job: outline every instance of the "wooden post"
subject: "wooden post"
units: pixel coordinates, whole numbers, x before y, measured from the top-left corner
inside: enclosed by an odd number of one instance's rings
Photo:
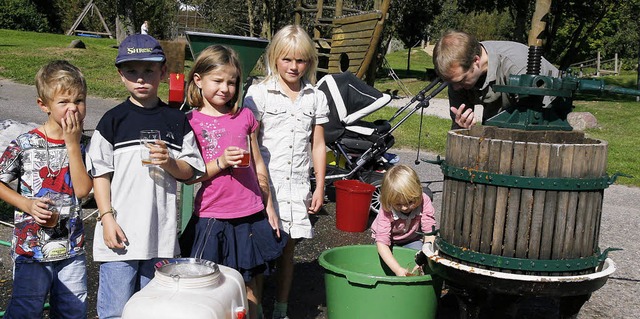
[[[601,64],[600,66],[601,58],[600,51],[597,52],[596,67],[596,76],[600,76],[600,70]]]
[[[618,53],[615,53],[614,62],[614,74],[617,75],[619,74],[618,56]]]
[[[383,27],[386,20],[390,5],[391,0],[384,0],[380,5],[379,11],[380,10],[382,14],[381,20],[379,20],[372,36],[371,45],[371,49],[367,51],[364,58],[363,63],[360,68],[356,74],[358,78],[362,78],[368,70],[371,62],[376,60],[374,58],[377,53],[377,48],[382,36]]]
[[[294,24],[297,25],[301,25],[302,15],[302,10],[301,12],[302,6],[302,0],[296,0],[295,8],[296,8],[294,16]]]
[[[342,16],[343,14],[343,0],[336,0],[335,9],[335,16]]]
[[[580,64],[579,78],[580,77],[584,76],[583,75],[583,68],[584,64]]]
[[[532,18],[532,22],[531,29],[529,34],[528,41],[529,46],[536,46],[540,47],[543,46],[545,37],[541,34],[545,31],[546,25],[546,20],[545,16],[549,13],[551,4],[551,0],[537,0],[535,6],[535,10]]]
[[[320,21],[323,15],[323,0],[318,0],[317,3],[317,10],[315,20],[315,25],[313,33],[313,38],[317,39],[321,37],[321,33],[319,28],[318,27],[321,22]]]

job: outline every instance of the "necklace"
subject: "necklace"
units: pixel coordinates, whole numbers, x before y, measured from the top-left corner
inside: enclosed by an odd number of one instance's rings
[[[64,156],[61,161],[59,165],[57,170],[54,169],[55,174],[52,172],[50,167],[51,165],[50,161],[49,144],[48,137],[46,129],[46,124],[47,123],[43,124],[43,130],[45,135],[45,139],[46,159],[47,163],[46,167],[48,172],[47,177],[51,178],[55,178],[56,177],[60,174],[65,161],[67,157],[67,152],[64,152]]]

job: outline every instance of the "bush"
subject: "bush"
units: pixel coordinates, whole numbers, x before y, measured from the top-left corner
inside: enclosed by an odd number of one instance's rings
[[[629,71],[633,71],[637,70],[638,64],[638,59],[634,58],[621,58],[620,61],[620,69],[622,70]]]
[[[36,6],[32,1],[16,0],[5,0],[0,2],[0,28],[24,31],[49,32],[50,28],[47,17],[38,11]]]

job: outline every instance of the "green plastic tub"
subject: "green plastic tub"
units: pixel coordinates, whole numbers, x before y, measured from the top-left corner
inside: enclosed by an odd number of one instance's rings
[[[325,279],[328,319],[378,318],[418,318],[422,319],[435,318],[442,285],[442,281],[439,277],[429,274],[423,276],[403,277],[398,277],[387,267],[379,256],[375,245],[353,245],[334,248],[323,252],[319,258],[319,263],[325,270]],[[393,247],[393,254],[400,264],[404,266],[415,266],[414,257],[417,251],[405,248]]]

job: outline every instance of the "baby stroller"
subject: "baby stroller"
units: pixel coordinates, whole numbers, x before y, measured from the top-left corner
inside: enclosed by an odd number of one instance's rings
[[[391,100],[391,96],[375,89],[349,72],[325,75],[318,83],[318,88],[325,93],[330,110],[329,121],[325,126],[325,141],[328,148],[326,182],[328,198],[333,201],[335,192],[331,181],[342,179],[357,179],[377,187],[372,197],[371,210],[376,214],[380,209],[380,188],[384,173],[389,167],[397,162],[398,158],[392,154],[386,153],[395,143],[392,132],[420,107],[428,107],[428,99],[440,92],[446,85],[442,84],[430,95],[426,99],[424,93],[441,83],[440,79],[434,81],[407,104],[399,109],[390,120],[377,120],[372,123],[360,119],[387,105]],[[413,111],[407,114],[392,127],[390,123],[416,101],[422,102]]]

